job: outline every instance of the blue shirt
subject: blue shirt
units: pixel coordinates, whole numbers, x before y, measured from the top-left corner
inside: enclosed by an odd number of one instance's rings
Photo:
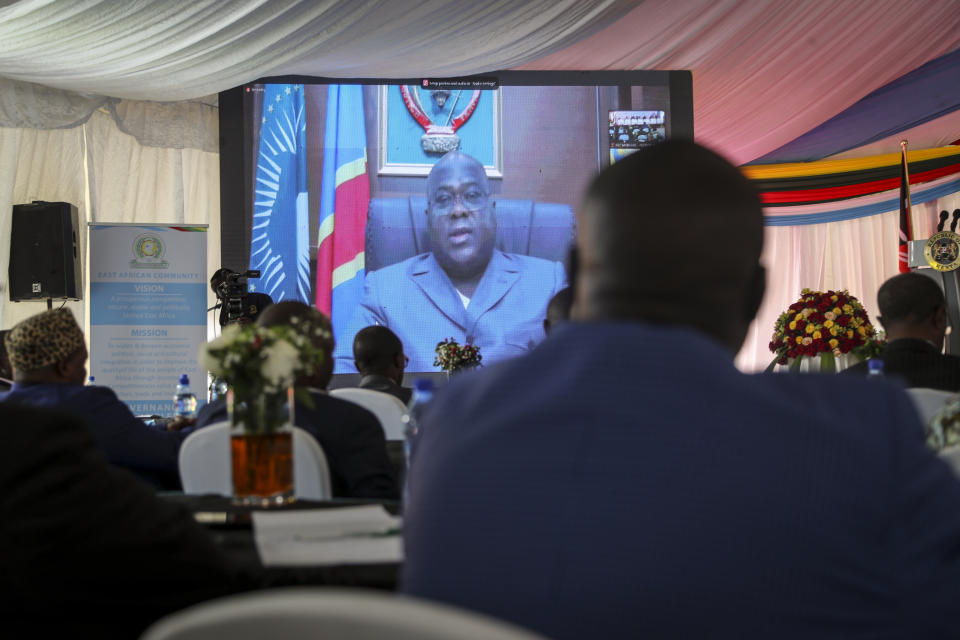
[[[529,355],[457,377],[438,393],[423,419],[417,454],[408,475],[408,498],[404,515],[405,558],[403,591],[485,612],[557,638],[620,638],[935,639],[957,637],[956,603],[960,600],[960,484],[943,461],[926,448],[919,418],[907,394],[888,381],[815,374],[743,375],[720,345],[693,330],[624,323],[564,324]]]

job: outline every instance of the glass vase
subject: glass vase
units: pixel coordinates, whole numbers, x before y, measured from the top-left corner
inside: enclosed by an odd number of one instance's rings
[[[232,388],[227,394],[227,402],[231,425],[231,459],[234,502],[239,505],[247,506],[268,507],[286,504],[294,500],[293,447],[293,389],[289,388],[283,393],[268,394],[254,389],[244,393]]]

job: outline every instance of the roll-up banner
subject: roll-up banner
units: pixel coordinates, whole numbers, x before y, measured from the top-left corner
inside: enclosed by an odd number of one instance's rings
[[[206,310],[207,294],[206,267],[207,227],[94,223],[89,225],[90,287],[90,374],[95,377],[95,384],[109,386],[138,415],[172,416],[173,397],[180,374],[188,373],[193,391],[203,401],[207,373],[199,368],[197,356],[199,347],[206,339]]]

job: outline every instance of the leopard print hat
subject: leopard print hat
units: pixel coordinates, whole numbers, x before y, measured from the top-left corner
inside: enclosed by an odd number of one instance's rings
[[[36,370],[69,357],[84,345],[84,335],[69,309],[63,308],[48,311],[32,316],[14,326],[6,336],[5,342],[11,364],[16,371],[29,371]]]

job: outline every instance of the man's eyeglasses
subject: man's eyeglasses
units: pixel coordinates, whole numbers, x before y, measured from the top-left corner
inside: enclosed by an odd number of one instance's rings
[[[441,216],[450,215],[453,211],[458,200],[466,211],[476,211],[484,207],[488,201],[488,196],[480,191],[475,190],[471,190],[461,194],[456,194],[444,192],[437,193],[433,198],[431,210],[434,214]]]

